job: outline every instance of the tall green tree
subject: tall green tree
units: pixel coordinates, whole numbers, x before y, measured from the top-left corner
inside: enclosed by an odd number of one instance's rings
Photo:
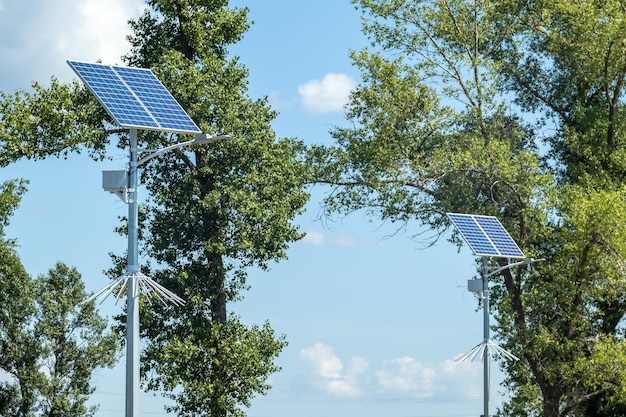
[[[250,268],[268,269],[271,262],[286,258],[288,244],[302,237],[292,219],[301,212],[308,197],[304,187],[306,169],[302,157],[304,146],[296,140],[276,137],[270,123],[276,116],[265,98],[254,100],[247,96],[247,70],[227,52],[229,46],[240,39],[248,28],[247,9],[229,8],[227,0],[151,0],[145,14],[130,23],[135,33],[130,39],[133,51],[125,58],[129,65],[151,67],[205,133],[233,135],[231,140],[194,148],[189,152],[171,152],[148,162],[141,176],[152,198],[145,206],[144,251],[160,265],[149,273],[162,284],[186,299],[187,305],[180,307],[145,304],[142,313],[142,335],[146,344],[142,356],[142,371],[150,389],[163,391],[175,404],[167,408],[181,416],[242,416],[252,397],[268,390],[267,377],[278,369],[273,361],[286,344],[284,336],[276,336],[268,323],[249,326],[242,323],[237,315],[227,311],[228,303],[240,298],[247,287],[246,276]],[[165,135],[145,134],[139,138],[147,147],[154,148],[183,140]]]
[[[97,314],[93,302],[80,304],[87,297],[80,275],[76,270],[59,263],[45,275],[32,279],[26,272],[11,242],[2,241],[0,245],[0,297],[3,307],[0,317],[0,370],[3,376],[0,386],[0,415],[25,417],[38,416],[56,417],[67,416],[81,417],[94,415],[97,407],[86,404],[94,388],[91,381],[94,370],[103,367],[112,367],[116,362],[119,343],[115,333],[106,330],[108,322]]]
[[[9,375],[8,382],[4,377],[0,387],[0,415],[4,416],[8,415],[29,416],[36,404],[36,390],[37,382],[42,379],[37,368],[38,350],[37,342],[33,342],[25,327],[35,313],[33,303],[33,290],[30,285],[31,279],[25,270],[12,246],[3,240],[0,246],[0,273],[2,288],[0,295],[4,307],[0,313],[0,370]]]
[[[505,347],[522,360],[504,364],[511,398],[501,412],[513,416],[600,416],[622,414],[624,385],[621,375],[624,344],[620,321],[624,314],[623,225],[623,97],[624,72],[623,1],[607,1],[369,0],[352,0],[363,13],[363,29],[373,46],[352,54],[355,65],[361,69],[362,82],[352,94],[346,113],[352,127],[333,130],[337,146],[312,148],[311,157],[318,182],[333,184],[325,205],[331,213],[364,210],[381,219],[400,223],[405,228],[414,227],[443,233],[450,228],[444,213],[451,211],[497,215],[529,257],[546,257],[546,263],[504,271],[494,279],[492,311],[496,318],[495,333]]]
[[[503,2],[494,10],[498,26],[504,38],[495,56],[503,65],[503,87],[515,94],[518,104],[527,111],[538,111],[553,119],[556,129],[547,137],[548,153],[546,160],[556,174],[563,193],[562,204],[558,209],[563,219],[560,240],[552,244],[563,249],[548,258],[558,269],[550,274],[561,288],[570,288],[574,291],[559,292],[550,285],[548,294],[570,295],[575,302],[557,314],[560,331],[550,337],[550,348],[579,365],[563,370],[562,382],[553,376],[537,380],[545,405],[553,414],[603,416],[624,414],[626,407],[623,400],[623,380],[614,378],[625,365],[621,354],[624,344],[620,321],[626,311],[624,300],[623,237],[624,157],[624,82],[626,78],[626,42],[623,34],[626,12],[622,1],[523,2]],[[600,371],[609,364],[598,355],[613,351],[610,375]],[[514,374],[508,382],[516,385],[524,378],[524,374]]]
[[[81,276],[75,268],[71,268],[58,262],[49,272],[34,281],[36,309],[33,326],[34,334],[39,344],[40,358],[46,378],[38,389],[41,399],[40,409],[43,416],[52,417],[93,415],[97,407],[86,407],[86,402],[95,389],[91,384],[92,373],[96,368],[111,367],[117,362],[117,353],[119,349],[119,340],[113,332],[107,329],[108,321],[97,314],[94,302],[83,303],[87,296]]]

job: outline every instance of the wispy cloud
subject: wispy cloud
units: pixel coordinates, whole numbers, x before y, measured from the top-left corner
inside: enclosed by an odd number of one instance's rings
[[[333,243],[338,246],[353,246],[357,243],[357,239],[353,236],[347,235],[338,235],[340,236],[335,236],[333,239]]]
[[[347,235],[335,235],[328,237],[321,232],[314,230],[309,230],[306,234],[302,239],[302,242],[308,245],[317,246],[331,245],[336,246],[353,246],[360,242],[353,236]]]
[[[312,346],[300,350],[300,358],[308,365],[310,382],[315,388],[329,395],[346,398],[383,396],[387,398],[398,396],[418,399],[431,398],[442,395],[460,398],[477,398],[481,395],[482,379],[482,364],[478,363],[458,362],[449,360],[436,364],[423,363],[409,356],[401,357],[385,361],[375,369],[371,369],[370,362],[363,357],[351,357],[346,367],[343,362],[334,352],[331,346],[318,342]]]
[[[410,393],[413,397],[424,398],[433,397],[435,390],[435,386],[437,374],[436,370],[419,362],[413,358],[409,357],[402,357],[396,359],[385,361],[380,369],[375,373],[380,391],[391,392]]]
[[[108,63],[121,63],[120,57],[130,49],[126,37],[130,32],[127,22],[131,18],[138,17],[146,6],[144,0],[109,0],[105,2],[97,0],[69,0],[61,2],[8,2],[0,0],[0,53],[3,57],[0,67],[0,89],[27,88],[33,80],[45,82],[54,74],[66,82],[73,74],[65,62],[68,58],[89,61],[100,59]]]
[[[341,360],[336,356],[331,347],[321,343],[317,343],[308,348],[301,349],[300,354],[301,358],[311,366],[312,370],[312,383],[326,393],[332,395],[342,397],[358,397],[361,393],[359,381],[359,376],[365,373],[369,366],[368,362],[363,358],[357,357],[352,357],[349,364],[345,369]]]
[[[120,56],[130,48],[126,36],[131,33],[127,22],[130,17],[138,16],[143,6],[138,1],[110,0],[106,3],[99,0],[81,0],[76,7],[79,17],[80,24],[76,25],[75,30],[59,40],[59,48],[88,57],[92,60],[101,59],[106,63],[120,63]]]
[[[343,234],[341,235],[333,235],[329,237],[321,232],[312,230],[311,231],[307,231],[305,236],[302,240],[303,243],[315,246],[322,246],[327,245],[348,247],[358,245],[356,244],[365,242],[356,238],[355,236]]]
[[[328,73],[320,80],[311,80],[303,84],[298,87],[298,92],[302,106],[308,112],[314,114],[323,114],[333,112],[340,112],[348,102],[350,91],[356,87],[356,83],[349,75],[338,73]]]
[[[321,246],[325,244],[326,242],[325,236],[321,233],[316,231],[308,231],[305,236],[302,240],[303,243],[309,244],[315,246]]]
[[[459,394],[466,397],[475,398],[482,396],[483,392],[483,387],[481,383],[477,383],[476,381],[482,381],[483,370],[483,366],[482,362],[460,362],[453,360],[447,360],[440,364],[441,374],[441,379],[457,381],[454,388]]]

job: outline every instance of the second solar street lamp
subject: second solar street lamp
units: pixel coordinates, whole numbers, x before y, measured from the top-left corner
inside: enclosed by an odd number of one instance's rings
[[[103,171],[103,188],[117,195],[128,205],[128,243],[127,266],[123,276],[119,277],[96,293],[86,301],[98,298],[103,299],[113,294],[120,299],[125,289],[127,297],[126,341],[126,384],[125,417],[139,417],[140,372],[139,323],[139,295],[143,293],[152,296],[161,302],[181,305],[185,303],[183,299],[140,272],[138,253],[138,207],[137,203],[138,169],[145,162],[165,152],[185,146],[208,143],[230,138],[228,135],[214,136],[203,134],[198,127],[169,92],[149,69],[113,66],[73,61],[67,62],[118,125],[129,130],[129,168],[124,171]],[[193,134],[195,139],[159,149],[138,150],[137,129],[184,134]],[[143,151],[148,152],[146,156],[140,159],[138,154]]]
[[[446,214],[474,254],[482,258],[482,266],[481,279],[468,280],[468,287],[469,291],[481,294],[483,313],[483,341],[467,353],[458,358],[459,361],[472,360],[480,357],[483,361],[483,382],[484,387],[483,417],[490,417],[490,365],[492,353],[510,360],[518,360],[517,357],[499,346],[491,340],[489,318],[489,278],[507,269],[537,261],[526,257],[518,246],[496,217],[477,215],[453,213]],[[506,258],[510,261],[506,265],[493,268],[490,268],[488,262],[489,258]]]

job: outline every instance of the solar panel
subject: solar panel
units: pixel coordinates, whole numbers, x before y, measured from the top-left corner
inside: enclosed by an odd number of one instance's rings
[[[202,132],[163,85],[149,69],[113,66],[73,61],[67,61],[70,66],[82,80],[119,126],[126,128],[197,134]]]
[[[509,234],[504,228],[496,217],[490,216],[473,215],[452,213],[447,213],[448,216],[476,256],[483,256],[513,258],[525,258],[523,253]]]

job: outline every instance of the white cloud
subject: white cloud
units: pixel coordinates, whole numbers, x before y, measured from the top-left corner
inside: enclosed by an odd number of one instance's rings
[[[331,347],[328,346],[321,343],[317,343],[308,348],[301,349],[300,354],[302,358],[313,366],[314,373],[324,378],[340,378],[343,367],[341,361],[334,353]]]
[[[329,73],[324,76],[322,80],[311,80],[299,86],[298,91],[301,103],[305,110],[313,114],[322,114],[332,112],[342,111],[349,98],[350,91],[356,87],[356,83],[349,75],[338,73]]]
[[[307,231],[305,236],[302,240],[303,243],[315,246],[323,246],[327,244],[330,244],[334,246],[344,246],[342,247],[354,246],[359,243],[368,243],[364,240],[359,240],[355,237],[350,235],[333,235],[330,239],[322,233],[317,231]]]
[[[77,5],[80,22],[69,36],[58,40],[59,49],[84,57],[91,62],[101,58],[104,63],[120,63],[120,56],[128,50],[129,45],[126,36],[131,33],[127,22],[129,18],[138,16],[142,9],[137,1],[111,0],[104,2],[100,0],[82,0]]]
[[[430,398],[445,393],[446,397],[467,398],[479,398],[482,394],[482,362],[459,362],[452,360],[446,360],[438,364],[424,364],[411,357],[406,356],[384,362],[381,368],[375,373],[379,391],[388,395],[395,393],[402,395],[408,394],[417,398]]]
[[[334,353],[331,347],[321,343],[317,343],[308,348],[301,349],[300,354],[301,358],[311,366],[313,374],[313,383],[325,392],[332,395],[343,397],[356,397],[360,395],[361,391],[359,385],[359,376],[365,373],[369,366],[368,362],[364,359],[359,357],[352,357],[348,366],[345,370],[342,362]]]
[[[471,398],[477,398],[483,395],[483,387],[482,383],[483,369],[483,362],[461,362],[453,360],[446,360],[440,365],[442,372],[442,378],[446,380],[458,381],[454,388],[459,392],[460,395]]]
[[[2,10],[0,16],[0,54],[3,58],[0,62],[0,90],[13,90],[17,88],[28,88],[32,80],[46,83],[53,74],[65,82],[75,77],[65,61],[71,59],[94,61],[100,59],[108,63],[121,63],[120,57],[129,51],[129,45],[125,38],[130,32],[127,22],[130,18],[139,17],[145,5],[144,0],[110,0],[103,2],[96,0],[70,0],[59,2],[25,0],[0,3]]]
[[[325,244],[325,238],[323,234],[319,232],[315,231],[308,231],[305,236],[302,240],[304,243],[316,246],[321,246]]]
[[[357,242],[356,238],[352,236],[346,235],[341,235],[334,237],[333,242],[335,245],[340,246],[354,246]]]
[[[482,363],[447,361],[436,364],[423,363],[409,356],[401,357],[385,361],[376,370],[370,370],[370,363],[363,357],[352,357],[346,367],[342,361],[334,352],[331,346],[321,343],[300,350],[300,358],[308,365],[310,383],[316,389],[333,396],[347,398],[394,398],[414,398],[418,399],[442,397],[447,398],[460,398],[477,399],[482,395]]]
[[[404,393],[410,393],[414,396],[420,398],[433,397],[436,387],[436,381],[437,373],[435,369],[421,363],[410,357],[402,357],[387,361],[383,364],[382,368],[376,372],[376,375],[380,390],[384,392],[389,391]]]

